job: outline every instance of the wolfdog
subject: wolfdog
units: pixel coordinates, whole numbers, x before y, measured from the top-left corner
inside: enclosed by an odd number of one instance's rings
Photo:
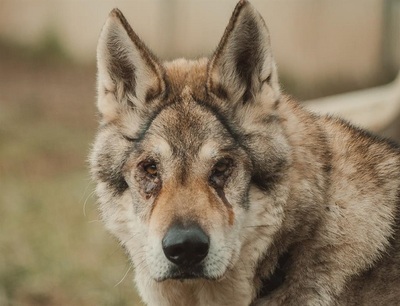
[[[399,235],[400,147],[388,140],[375,136],[340,119],[311,113],[282,93],[270,44],[269,32],[261,16],[247,1],[241,0],[236,7],[215,53],[208,59],[160,62],[138,37],[118,9],[112,10],[101,32],[97,50],[98,78],[98,109],[101,116],[99,128],[90,159],[101,215],[109,231],[117,237],[135,267],[136,285],[144,302],[149,305],[385,305],[400,304],[400,244]]]

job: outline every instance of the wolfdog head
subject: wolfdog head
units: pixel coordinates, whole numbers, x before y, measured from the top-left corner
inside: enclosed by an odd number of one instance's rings
[[[169,279],[219,279],[236,266],[245,249],[251,247],[251,253],[260,254],[282,222],[282,210],[278,202],[277,188],[289,160],[288,146],[277,110],[281,95],[274,61],[271,53],[268,31],[262,18],[247,1],[240,1],[213,56],[209,59],[190,61],[181,59],[162,64],[135,34],[120,11],[114,9],[103,27],[98,44],[98,107],[101,117],[100,126],[91,157],[92,174],[96,181],[101,213],[108,228],[119,240],[129,254],[136,268],[136,273],[144,273],[157,282]],[[256,240],[265,242],[258,249],[251,243]],[[264,231],[261,236],[254,235],[258,224],[264,224],[257,230]]]

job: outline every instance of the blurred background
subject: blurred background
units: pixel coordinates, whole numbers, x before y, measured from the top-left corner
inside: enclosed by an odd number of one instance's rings
[[[236,0],[120,0],[0,0],[0,305],[141,305],[132,281],[133,274],[126,257],[119,245],[104,229],[99,219],[93,194],[94,185],[90,181],[86,159],[96,128],[97,115],[95,107],[95,54],[97,38],[109,11],[115,6],[121,9],[137,33],[159,57],[166,60],[178,57],[195,58],[211,54],[221,37],[235,4]],[[270,30],[274,53],[279,67],[281,82],[286,92],[316,111],[338,113],[380,134],[400,140],[400,81],[394,81],[400,66],[400,0],[252,0],[253,4],[264,17]]]

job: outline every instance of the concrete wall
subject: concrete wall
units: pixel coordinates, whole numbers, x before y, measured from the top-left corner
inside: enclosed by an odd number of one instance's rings
[[[29,45],[36,45],[47,33],[57,33],[65,49],[80,61],[94,61],[97,37],[109,11],[114,7],[119,7],[124,13],[134,29],[145,41],[154,52],[162,58],[185,57],[195,57],[210,54],[217,45],[237,0],[53,0],[0,0],[0,38],[10,40]],[[382,72],[382,51],[384,26],[384,0],[252,0],[253,4],[264,17],[270,29],[274,51],[281,73],[288,75],[295,80],[310,84],[340,78],[362,82]]]

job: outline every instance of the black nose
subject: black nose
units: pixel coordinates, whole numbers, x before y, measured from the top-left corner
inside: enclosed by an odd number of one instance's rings
[[[193,224],[184,227],[182,224],[175,224],[170,227],[162,241],[162,245],[164,253],[168,260],[179,266],[188,266],[198,264],[207,256],[209,249],[209,238],[199,225]]]

